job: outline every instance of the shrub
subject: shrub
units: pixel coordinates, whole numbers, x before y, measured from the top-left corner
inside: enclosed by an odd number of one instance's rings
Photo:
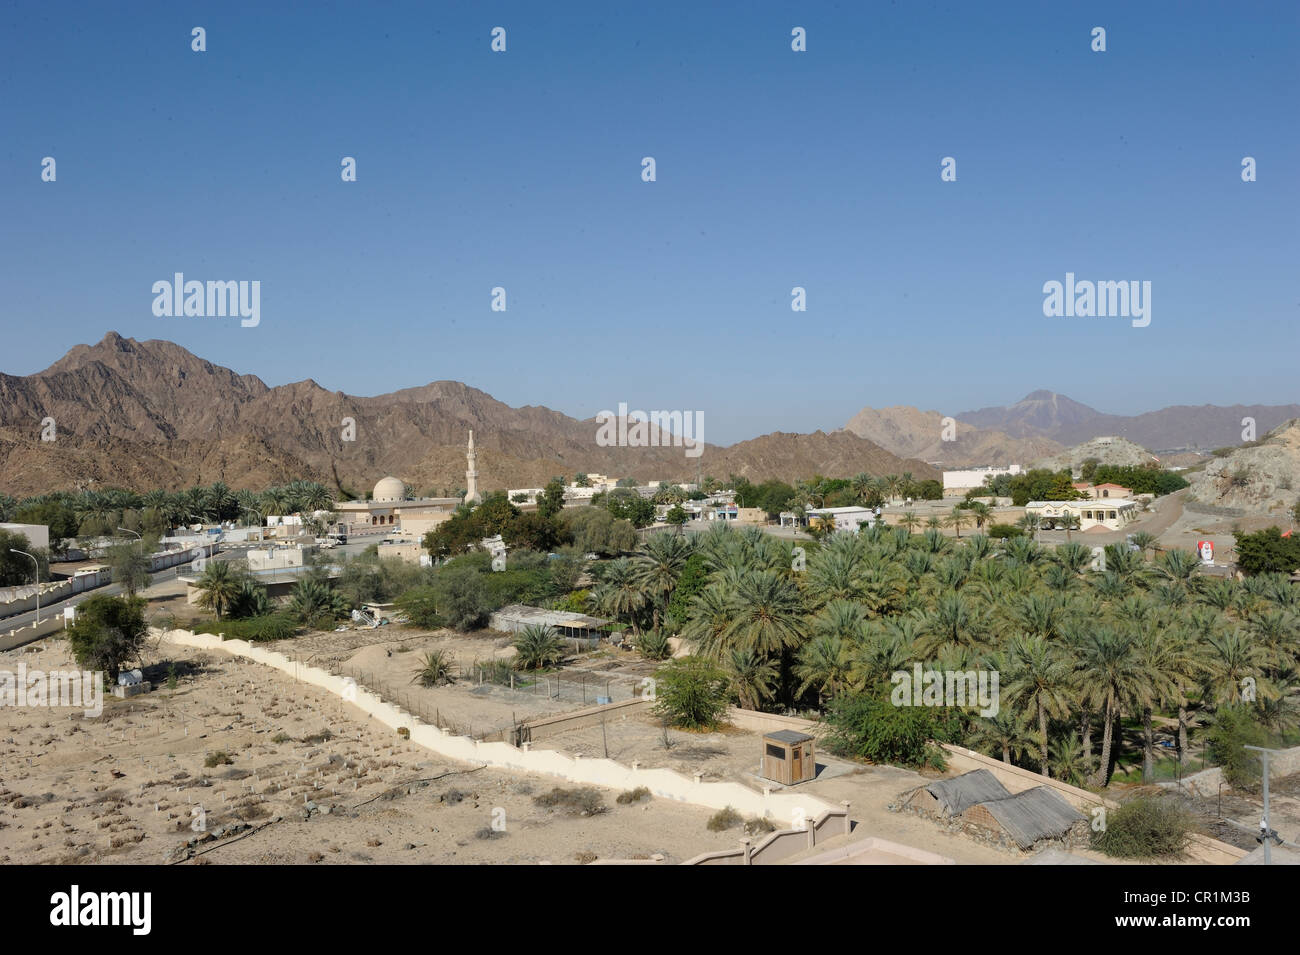
[[[776,828],[775,824],[765,817],[755,816],[746,821],[744,825],[744,830],[747,835],[753,835],[773,832]]]
[[[222,765],[230,765],[234,762],[225,751],[217,751],[207,755],[204,762],[205,767],[212,768]]]
[[[410,736],[410,729],[404,726],[397,728],[398,735],[405,739],[409,740]]]
[[[675,727],[690,729],[714,729],[721,723],[728,709],[730,680],[727,675],[703,658],[693,656],[670,662],[656,672],[656,701],[654,712]]]
[[[199,622],[194,627],[195,632],[222,633],[225,639],[239,639],[251,642],[270,642],[289,639],[297,635],[298,621],[287,612],[277,612],[262,616],[240,619],[230,619]]]
[[[454,682],[451,675],[452,663],[452,657],[447,652],[440,650],[433,650],[426,653],[422,660],[422,667],[417,672],[412,682],[417,683],[425,687],[433,687],[443,683]]]
[[[1002,538],[1009,539],[1023,535],[1022,529],[1014,525],[1002,523],[997,523],[989,526],[987,536],[992,540],[998,540]]]
[[[281,731],[274,735],[271,740],[274,743],[280,744],[288,742],[292,739],[289,735]]]
[[[744,820],[741,814],[732,807],[729,806],[715,813],[707,822],[707,830],[714,832],[722,832],[736,827],[742,824]]]
[[[1222,768],[1224,779],[1235,787],[1252,788],[1260,782],[1262,772],[1260,760],[1256,753],[1245,749],[1246,745],[1263,746],[1267,744],[1267,735],[1264,729],[1255,722],[1250,711],[1244,706],[1222,706],[1216,713],[1213,725],[1207,734],[1209,759]]]
[[[637,641],[636,648],[646,660],[661,661],[666,659],[672,654],[668,636],[661,630],[652,630],[643,633]]]
[[[1150,858],[1169,855],[1182,851],[1186,846],[1193,828],[1192,816],[1173,799],[1167,796],[1136,797],[1107,814],[1105,828],[1092,834],[1092,847],[1109,855],[1124,858]]]
[[[616,802],[621,805],[626,805],[644,801],[648,801],[651,797],[650,791],[647,787],[641,786],[624,792],[616,797]]]
[[[895,706],[889,699],[869,693],[838,697],[829,708],[825,719],[831,730],[827,737],[827,747],[833,753],[881,764],[890,764],[912,767],[928,766],[939,768],[943,766],[942,752],[932,745],[932,740],[943,741],[946,733],[935,708],[920,706]]]
[[[533,797],[534,803],[543,808],[562,811],[571,815],[588,816],[604,813],[608,811],[600,791],[592,787],[580,787],[568,789],[556,787],[546,793]]]

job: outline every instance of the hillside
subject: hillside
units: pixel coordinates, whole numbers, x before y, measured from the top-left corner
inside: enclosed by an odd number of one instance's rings
[[[938,476],[927,464],[898,457],[855,435],[769,435],[729,447],[706,446],[702,456],[688,459],[681,447],[599,448],[595,419],[579,420],[541,406],[513,408],[461,382],[443,381],[373,397],[351,396],[308,380],[276,387],[202,359],[170,341],[134,341],[111,332],[95,346],[78,345],[43,372],[23,377],[0,374],[0,491],[15,495],[88,487],[175,488],[221,480],[235,488],[259,488],[299,477],[332,484],[335,469],[344,485],[367,488],[385,474],[396,474],[420,490],[463,487],[467,431],[474,430],[479,452],[480,486],[486,489],[540,485],[554,475],[583,471],[635,476],[642,480],[692,480],[698,474],[794,480],[817,474],[912,473],[919,478]],[[57,441],[39,441],[41,420],[55,418]],[[342,440],[343,421],[355,421],[355,441]]]
[[[955,425],[956,440],[943,441],[944,416],[936,411],[924,411],[908,406],[894,406],[880,409],[864,407],[845,424],[845,430],[872,441],[894,454],[939,463],[951,467],[967,467],[1011,463],[1022,463],[1057,452],[1063,447],[1049,438],[1035,436],[1015,438],[1002,432],[977,428],[959,419]]]
[[[1300,419],[1293,419],[1265,436],[1258,445],[1235,450],[1223,458],[1216,458],[1201,471],[1188,474],[1190,499],[1206,505],[1241,509],[1251,514],[1283,514],[1294,506],[1300,497]]]
[[[1100,464],[1126,466],[1140,466],[1158,462],[1158,458],[1144,448],[1126,439],[1115,436],[1103,436],[1081,443],[1058,453],[1033,462],[1032,467],[1056,471],[1067,467],[1077,476],[1084,461],[1094,457]]]

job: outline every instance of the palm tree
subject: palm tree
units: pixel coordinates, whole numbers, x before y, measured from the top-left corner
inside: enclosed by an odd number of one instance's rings
[[[514,665],[516,669],[527,670],[541,669],[560,663],[563,658],[563,644],[557,631],[549,625],[531,624],[525,626],[518,634],[513,643],[515,650]]]
[[[592,598],[602,614],[631,622],[634,634],[639,634],[638,618],[639,612],[645,605],[647,592],[636,580],[634,568],[627,558],[620,558],[611,562],[606,569],[604,579],[593,591]]]
[[[1146,675],[1140,664],[1133,639],[1107,626],[1101,626],[1091,631],[1081,647],[1083,668],[1089,675],[1093,689],[1092,699],[1101,709],[1103,732],[1102,747],[1099,764],[1093,775],[1093,784],[1103,788],[1108,784],[1110,776],[1110,762],[1115,726],[1123,709],[1134,701],[1142,699],[1146,688]]]
[[[733,648],[726,657],[726,671],[729,677],[732,691],[736,696],[742,708],[757,711],[764,703],[772,698],[779,673],[778,667],[770,659],[750,649]]]
[[[970,517],[965,510],[959,506],[954,506],[944,521],[944,525],[955,528],[956,536],[960,540],[962,527],[969,523]]]
[[[967,510],[975,523],[976,529],[982,531],[986,523],[990,522],[992,518],[992,510],[989,505],[981,501],[976,501],[971,504]]]
[[[971,742],[975,748],[1000,750],[1002,762],[1012,764],[1012,759],[1028,751],[1031,746],[1038,747],[1038,737],[1030,727],[1023,712],[1016,712],[1001,708],[992,717],[978,717],[974,724]]]
[[[722,659],[726,651],[724,636],[731,624],[733,609],[730,591],[716,583],[710,583],[692,598],[681,636],[697,654],[716,661]]]
[[[795,649],[803,642],[805,630],[802,601],[796,585],[787,577],[771,571],[752,571],[742,577],[733,599],[733,617],[724,635],[724,641],[737,648],[748,649],[767,655]]]
[[[1066,531],[1067,544],[1070,540],[1071,531],[1076,530],[1080,527],[1080,520],[1078,516],[1072,512],[1066,511],[1061,517],[1057,519],[1057,526]]]
[[[210,560],[195,585],[199,592],[198,603],[201,608],[213,610],[218,620],[222,619],[224,612],[241,592],[243,580],[229,561]]]
[[[903,514],[898,523],[907,529],[909,534],[913,533],[917,527],[921,525],[921,520],[914,511],[908,511]]]
[[[795,696],[801,696],[811,688],[816,688],[819,706],[824,704],[827,699],[837,696],[848,688],[851,662],[850,651],[852,644],[833,634],[822,634],[815,637],[800,650],[794,670],[794,676],[800,681]]]
[[[1042,637],[1019,637],[1012,641],[1009,654],[1011,671],[1010,678],[1002,692],[1012,705],[1036,712],[1038,731],[1040,772],[1045,776],[1050,775],[1048,743],[1048,718],[1063,718],[1069,713],[1069,670],[1064,661]]]
[[[644,593],[646,602],[652,606],[653,629],[658,632],[661,612],[666,608],[669,597],[676,586],[683,568],[693,552],[693,546],[688,538],[659,533],[654,535],[644,542],[639,553],[631,560],[631,582]]]
[[[296,584],[288,606],[290,611],[305,623],[319,629],[347,613],[349,609],[346,598],[331,587],[328,581],[312,576],[303,576]]]
[[[1135,532],[1131,538],[1131,543],[1139,548],[1139,552],[1145,558],[1147,550],[1152,549],[1157,545],[1157,538],[1153,535],[1147,532]]]

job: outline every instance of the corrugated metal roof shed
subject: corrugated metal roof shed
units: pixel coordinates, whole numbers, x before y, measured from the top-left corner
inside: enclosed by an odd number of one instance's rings
[[[1004,830],[1013,837],[1022,849],[1028,849],[1040,840],[1061,838],[1073,825],[1085,817],[1066,802],[1059,794],[1044,786],[1039,786],[1008,797],[984,802],[979,805],[992,815]]]
[[[514,604],[505,606],[494,612],[491,616],[522,624],[541,624],[561,628],[574,628],[597,629],[608,625],[610,620],[567,611],[557,611],[525,605]]]
[[[925,788],[942,804],[945,814],[955,815],[974,805],[992,800],[1005,799],[1011,794],[987,769],[977,769],[950,779],[936,781]]]

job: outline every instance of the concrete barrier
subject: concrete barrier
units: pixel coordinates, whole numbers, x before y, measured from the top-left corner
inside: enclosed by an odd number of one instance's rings
[[[177,645],[231,653],[277,669],[298,680],[337,695],[385,726],[409,728],[410,741],[450,759],[513,770],[547,775],[577,783],[624,791],[644,786],[657,797],[714,809],[733,808],[744,815],[787,820],[797,827],[802,821],[843,810],[806,793],[760,792],[736,782],[702,782],[668,769],[645,769],[634,763],[629,767],[608,759],[588,759],[551,750],[533,750],[528,742],[517,748],[507,742],[489,742],[458,735],[424,722],[347,677],[293,661],[283,655],[242,640],[223,641],[219,636],[182,630],[150,631]]]
[[[63,618],[61,614],[56,614],[50,617],[42,619],[39,625],[34,623],[0,634],[0,651],[6,651],[34,641],[63,629]]]
[[[42,582],[39,586],[39,595],[42,608],[50,606],[76,594],[111,583],[111,572],[99,571],[52,582]],[[0,589],[0,618],[12,616],[33,611],[36,607],[37,597],[37,584]]]

